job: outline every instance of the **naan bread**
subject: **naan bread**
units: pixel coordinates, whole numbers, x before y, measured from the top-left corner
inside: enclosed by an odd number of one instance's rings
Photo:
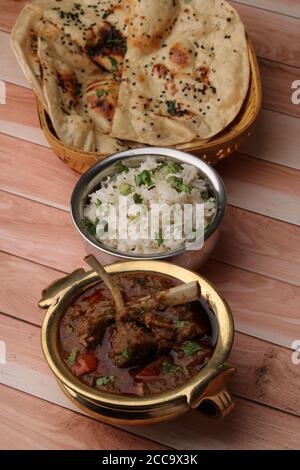
[[[91,59],[97,64],[112,72],[121,74],[123,61],[126,51],[127,20],[129,13],[128,1],[112,0],[87,0],[75,2],[71,0],[61,0],[57,2],[54,0],[35,0],[34,4],[42,8],[44,17],[66,35],[72,38]]]
[[[210,139],[229,125],[237,115],[247,94],[250,73],[247,42],[244,27],[237,13],[225,0],[126,0],[36,0],[24,7],[12,32],[13,46],[20,64],[39,99],[48,113],[57,135],[62,142],[80,150],[107,154],[143,144],[181,147],[189,142],[202,142]]]
[[[113,122],[112,135],[121,139],[124,138],[153,145],[175,145],[193,141],[210,139],[230,124],[238,113],[247,94],[250,73],[247,42],[244,27],[237,13],[228,3],[222,0],[131,0],[131,20],[128,36],[128,46],[117,108]]]
[[[39,99],[47,110],[43,92],[42,73],[37,52],[38,46],[38,38],[43,27],[42,16],[41,11],[30,4],[28,4],[23,9],[17,20],[12,33],[12,46],[18,61],[26,78],[31,85]]]
[[[117,100],[119,87],[121,78],[102,66],[85,53],[76,34],[76,27],[71,36],[71,29],[64,30],[63,23],[47,20],[47,7],[57,8],[57,2],[43,1],[39,0],[32,4],[25,6],[12,33],[13,44],[19,61],[35,92],[46,109],[58,137],[66,144],[78,149],[88,152],[110,153],[127,149],[127,145],[115,138],[110,137],[112,122]],[[67,12],[77,7],[75,2],[60,1],[60,8],[65,8]]]

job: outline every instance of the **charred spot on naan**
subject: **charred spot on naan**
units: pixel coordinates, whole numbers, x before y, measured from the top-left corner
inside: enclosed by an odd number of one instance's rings
[[[78,80],[74,72],[67,71],[57,71],[57,76],[56,80],[58,86],[62,92],[66,97],[70,99],[70,105],[77,104],[79,100],[82,96],[82,84]]]
[[[100,114],[109,121],[111,121],[113,117],[115,110],[115,104],[110,100],[112,99],[106,96],[99,97],[95,96],[89,96],[88,99],[89,104],[91,108]]]
[[[90,84],[86,91],[87,97],[87,102],[91,115],[92,113],[97,121],[101,119],[102,126],[104,131],[108,132],[110,128],[115,112],[118,94],[118,84],[115,80],[109,79],[104,81],[98,81]]]
[[[174,77],[174,75],[164,64],[160,63],[156,63],[158,64],[154,64],[152,68],[153,73],[156,73],[159,79],[160,78],[168,79],[166,78],[173,79]]]
[[[190,58],[192,51],[183,46],[179,43],[175,43],[170,49],[169,55],[172,63],[181,68],[184,68],[190,65]]]
[[[127,42],[123,33],[116,29],[116,27],[105,21],[97,32],[93,27],[89,32],[89,38],[85,50],[88,55],[95,63],[104,67],[113,72],[120,72],[122,63],[127,50]]]
[[[177,89],[175,81],[175,76],[174,72],[173,72],[166,67],[166,65],[161,63],[158,63],[153,65],[152,70],[152,76],[156,75],[159,79],[163,79],[165,82],[165,90],[169,90],[170,91],[172,95],[176,95]]]

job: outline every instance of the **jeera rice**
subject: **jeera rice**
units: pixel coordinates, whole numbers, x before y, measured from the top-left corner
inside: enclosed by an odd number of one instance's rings
[[[182,248],[186,242],[185,233],[181,223],[172,214],[172,208],[179,207],[183,210],[185,204],[204,204],[204,229],[206,230],[216,215],[216,200],[211,194],[209,181],[201,176],[197,168],[188,164],[180,164],[173,161],[159,161],[155,158],[149,156],[137,167],[130,167],[120,160],[115,165],[113,174],[102,181],[99,189],[89,195],[87,204],[84,210],[84,221],[87,228],[92,235],[105,246],[115,249],[126,254],[141,255],[169,252]],[[152,233],[148,227],[152,218],[154,207],[159,204],[169,205],[171,216],[165,225],[162,214],[156,232]],[[129,208],[126,216],[127,232],[119,222],[119,216],[124,217],[123,211],[120,215],[119,198],[123,198]],[[196,221],[192,220],[192,231],[196,232]]]

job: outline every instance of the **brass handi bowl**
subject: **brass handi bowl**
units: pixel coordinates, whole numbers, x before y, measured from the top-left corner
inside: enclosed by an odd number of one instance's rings
[[[137,397],[113,394],[100,391],[86,385],[73,375],[61,358],[58,345],[59,323],[66,309],[73,301],[87,289],[96,285],[99,281],[99,276],[94,272],[86,272],[81,268],[68,276],[57,281],[44,290],[39,304],[40,308],[48,308],[42,327],[42,346],[45,357],[60,386],[66,395],[84,411],[100,420],[114,424],[136,425],[159,422],[171,419],[191,409],[198,410],[205,414],[216,418],[225,416],[232,410],[234,403],[226,388],[227,379],[235,372],[234,368],[229,366],[226,362],[232,347],[234,331],[233,321],[230,309],[226,302],[217,291],[213,285],[200,275],[175,265],[159,261],[131,261],[110,265],[105,268],[110,274],[134,272],[150,272],[164,274],[185,282],[198,281],[201,287],[202,295],[209,304],[214,314],[217,326],[217,340],[213,354],[209,361],[197,375],[179,387],[162,393],[143,397]]]

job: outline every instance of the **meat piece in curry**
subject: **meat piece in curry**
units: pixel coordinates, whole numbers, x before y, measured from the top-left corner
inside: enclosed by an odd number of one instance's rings
[[[112,393],[143,396],[162,392],[177,387],[195,376],[208,361],[212,354],[216,339],[214,316],[204,300],[175,305],[166,305],[166,301],[158,302],[159,294],[163,292],[169,292],[180,285],[179,281],[171,277],[159,274],[139,272],[113,275],[113,281],[118,287],[124,300],[125,309],[123,318],[117,322],[112,295],[105,284],[101,282],[81,295],[65,312],[60,325],[60,348],[62,357],[75,376],[88,385],[100,390]],[[157,305],[148,310],[149,305]],[[146,303],[139,300],[146,299]]]

